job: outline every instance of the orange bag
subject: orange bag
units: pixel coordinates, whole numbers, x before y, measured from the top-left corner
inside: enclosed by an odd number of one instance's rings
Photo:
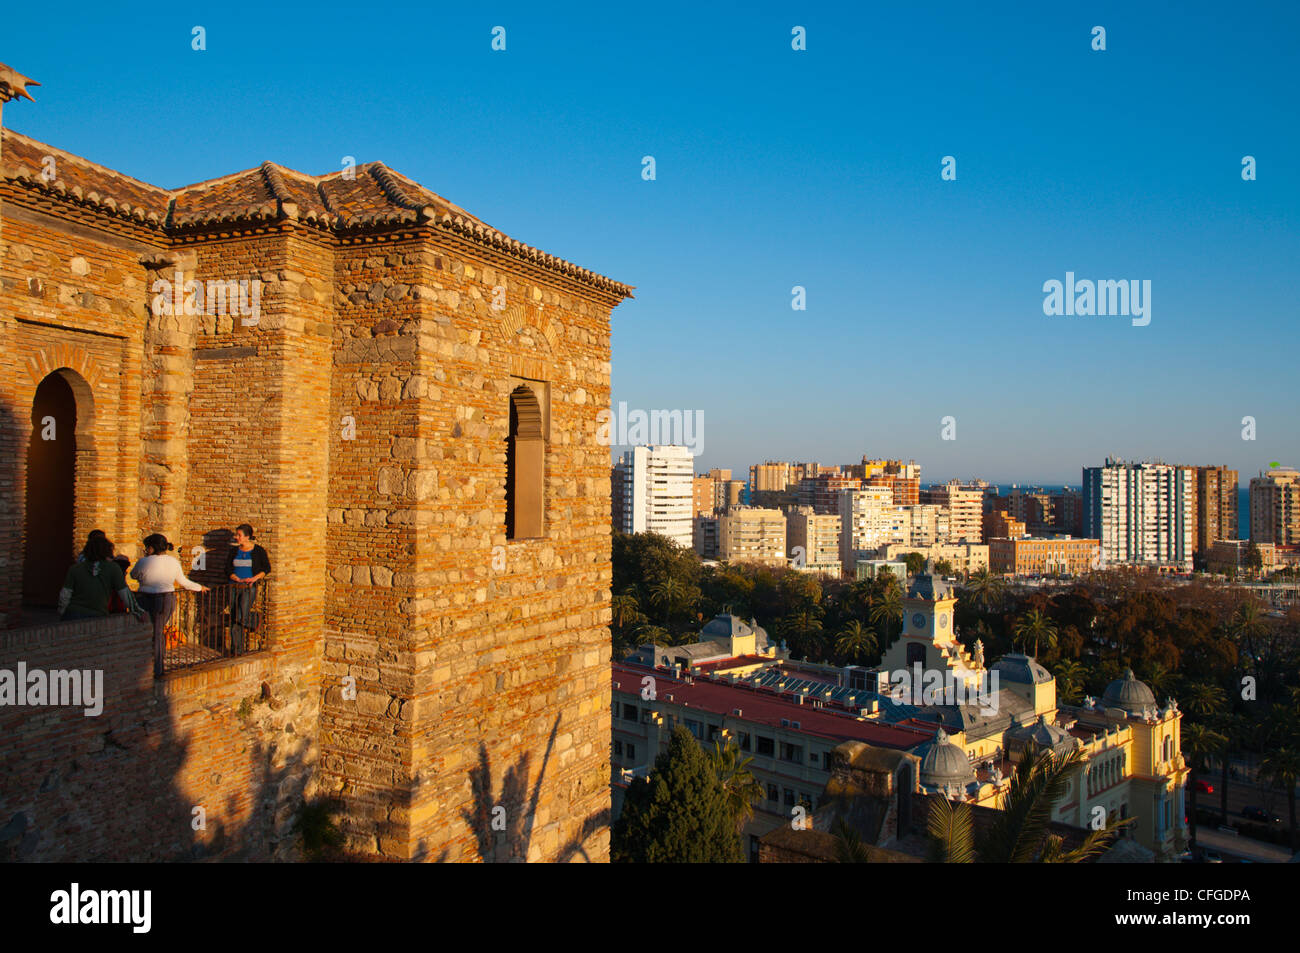
[[[166,649],[170,650],[178,647],[181,643],[181,636],[178,627],[174,619],[167,622],[165,629],[165,643]]]

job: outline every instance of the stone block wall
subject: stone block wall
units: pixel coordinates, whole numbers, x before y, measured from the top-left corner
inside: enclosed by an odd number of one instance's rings
[[[47,706],[0,706],[0,736],[5,742],[5,770],[0,773],[0,860],[74,862],[97,861],[167,861],[212,858],[257,860],[298,859],[298,845],[291,831],[293,813],[313,791],[306,763],[318,710],[316,687],[308,681],[277,679],[265,655],[154,680],[152,669],[151,629],[128,615],[0,632],[0,670],[70,670],[102,672],[105,701],[100,715],[86,718],[83,708]]]
[[[0,450],[13,450],[0,486],[0,608],[9,627],[17,624],[23,547],[24,457],[34,388],[50,372],[66,368],[87,411],[79,426],[74,551],[90,528],[101,527],[132,557],[147,532],[165,532],[196,580],[223,584],[229,530],[249,521],[272,558],[265,651],[120,686],[115,705],[148,728],[111,755],[127,785],[115,799],[205,807],[209,834],[188,838],[173,828],[139,842],[140,859],[179,855],[290,856],[294,810],[317,792],[343,806],[338,818],[350,848],[401,860],[607,860],[609,811],[608,643],[610,566],[608,449],[597,440],[597,413],[609,403],[610,315],[623,293],[544,256],[403,212],[337,231],[322,217],[300,222],[296,205],[281,199],[241,222],[188,219],[175,228],[70,209],[0,175]],[[522,384],[537,395],[545,427],[545,519],[541,538],[506,540],[506,450],[511,392]],[[167,314],[151,307],[156,279],[177,280],[261,281],[260,313],[250,325],[237,314]],[[103,736],[64,721],[50,762],[29,758],[0,803],[0,828],[7,809],[35,817],[36,773],[96,752]],[[41,857],[132,856],[125,833],[101,838],[63,822]],[[390,172],[375,174],[385,196],[398,203],[410,198]],[[260,180],[282,193],[290,180],[265,167]],[[149,645],[122,630],[132,659]]]

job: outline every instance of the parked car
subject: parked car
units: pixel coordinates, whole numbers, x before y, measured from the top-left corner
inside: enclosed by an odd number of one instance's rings
[[[1277,814],[1258,806],[1247,806],[1242,809],[1242,815],[1250,820],[1266,824],[1279,824],[1283,823],[1282,818]]]
[[[1211,783],[1197,779],[1192,785],[1195,792],[1203,794],[1214,794],[1214,788]]]

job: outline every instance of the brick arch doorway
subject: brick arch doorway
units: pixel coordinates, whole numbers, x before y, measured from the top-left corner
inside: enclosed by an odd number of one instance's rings
[[[77,476],[85,476],[90,459],[89,427],[93,416],[93,398],[88,382],[74,370],[60,367],[39,381],[33,400],[31,416],[32,429],[27,451],[24,520],[23,605],[35,607],[54,607],[66,572],[76,552]]]

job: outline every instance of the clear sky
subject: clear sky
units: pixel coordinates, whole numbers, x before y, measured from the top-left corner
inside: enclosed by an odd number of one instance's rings
[[[42,82],[34,103],[10,104],[5,125],[152,183],[171,188],[273,161],[314,174],[340,169],[343,156],[387,162],[512,236],[638,288],[614,313],[613,401],[704,412],[700,468],[742,468],[766,458],[850,462],[864,454],[917,459],[926,481],[954,476],[1078,485],[1080,469],[1113,455],[1235,466],[1245,479],[1273,461],[1300,465],[1297,274],[1300,269],[1300,2],[1206,3],[648,4],[490,4],[481,13],[450,4],[22,4],[6,12],[0,60]],[[1044,281],[1077,278],[1151,280],[1151,324],[1135,328],[1127,317],[1044,316]],[[1242,181],[1242,156],[1255,156],[1258,180]],[[807,311],[791,310],[793,286],[806,288]],[[806,51],[791,50],[792,27],[806,27]],[[493,26],[506,27],[506,51],[491,50]],[[1243,416],[1256,418],[1257,441],[1242,441]],[[206,51],[191,49],[193,26],[206,27]],[[941,180],[941,159],[956,158],[956,181]],[[1091,50],[1095,25],[1106,27],[1106,51]],[[943,417],[954,416],[957,440],[941,440]],[[641,178],[645,155],[655,157],[655,180]]]

